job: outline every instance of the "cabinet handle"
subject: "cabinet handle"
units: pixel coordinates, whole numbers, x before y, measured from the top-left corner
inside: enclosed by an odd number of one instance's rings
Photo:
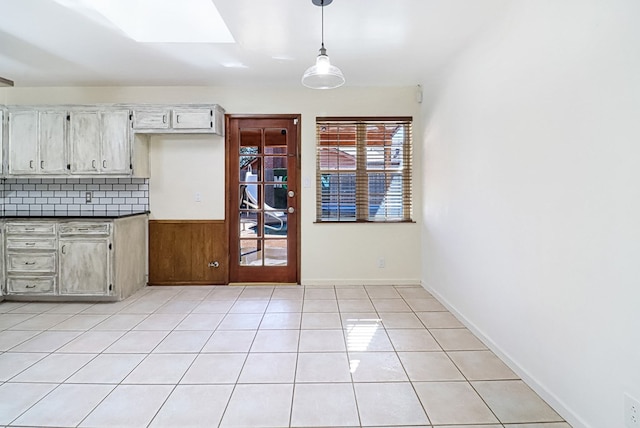
[[[34,265],[37,263],[35,262],[26,262],[23,264],[28,265]]]
[[[36,287],[35,283],[34,285],[26,285],[26,287],[24,288],[31,289],[36,288]]]
[[[208,262],[208,267],[218,268],[220,266],[218,261]]]
[[[26,226],[25,231],[35,231],[35,228],[31,227],[27,227]]]
[[[63,246],[62,244],[61,251],[62,254],[66,254],[65,251],[66,244],[64,244]]]
[[[90,229],[86,228],[79,228],[76,230],[81,231],[87,231]]]
[[[96,160],[92,160],[92,168],[95,169],[96,167]]]
[[[34,242],[29,242],[25,243],[25,246],[34,246],[37,244]]]
[[[176,115],[176,123],[180,123],[180,115]]]
[[[167,119],[166,115],[167,114],[163,115],[162,120],[163,120],[163,124],[166,124],[167,123]]]
[[[32,160],[30,160],[29,167],[31,169],[35,168],[34,167],[33,165],[34,161]]]
[[[41,169],[44,169],[44,161],[41,161],[40,166]]]
[[[106,160],[103,160],[102,164],[103,168],[105,168],[106,170],[107,166]]]

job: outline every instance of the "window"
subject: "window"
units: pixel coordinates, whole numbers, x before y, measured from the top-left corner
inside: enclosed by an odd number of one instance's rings
[[[411,221],[412,211],[411,185],[412,171],[412,133],[411,129],[412,117],[376,118],[326,118],[316,118],[317,150],[317,188],[316,217],[318,222],[392,222]]]

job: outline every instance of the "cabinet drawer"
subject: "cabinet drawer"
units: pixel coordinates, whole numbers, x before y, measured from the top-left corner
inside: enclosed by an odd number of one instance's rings
[[[6,258],[7,264],[6,268],[8,272],[33,272],[52,273],[56,272],[56,253],[32,254],[25,254],[9,253]]]
[[[174,129],[212,129],[212,109],[174,109],[172,113],[172,124]]]
[[[133,115],[133,129],[165,129],[169,128],[170,110],[134,110]]]
[[[53,294],[55,287],[55,277],[43,278],[15,277],[9,276],[7,279],[7,293],[24,294],[30,293],[45,294]]]
[[[81,235],[100,236],[109,235],[110,231],[110,223],[67,223],[59,226],[59,236]]]
[[[6,246],[7,250],[55,250],[56,248],[56,242],[55,238],[43,239],[34,239],[14,237],[6,237]]]
[[[25,234],[26,235],[55,235],[56,231],[56,223],[14,223],[10,222],[6,224],[5,230],[7,235]]]

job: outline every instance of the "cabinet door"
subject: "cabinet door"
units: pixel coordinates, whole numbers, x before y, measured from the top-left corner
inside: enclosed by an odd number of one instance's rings
[[[45,174],[61,174],[67,172],[66,163],[66,151],[65,138],[66,112],[54,111],[45,111],[39,113],[39,153],[38,172]]]
[[[4,133],[3,134],[4,115],[4,111],[0,110],[0,148],[2,147],[3,146],[2,141]],[[3,171],[2,150],[0,149],[0,173]],[[0,290],[0,292],[0,297],[2,294]]]
[[[60,256],[59,289],[61,295],[108,295],[110,291],[110,252],[108,239],[84,238],[76,239],[60,239]]]
[[[102,136],[101,149],[102,155],[100,164],[100,168],[103,173],[122,174],[130,174],[131,170],[130,166],[131,162],[130,148],[129,129],[129,110],[120,110],[122,111],[102,112]]]
[[[173,109],[172,125],[174,129],[212,129],[212,113],[211,109],[196,108],[194,109]]]
[[[169,128],[170,110],[133,110],[133,128],[142,130],[149,129],[165,129]]]
[[[8,137],[9,163],[8,168],[10,174],[34,174],[38,172],[37,166],[38,126],[38,111],[17,111],[9,113],[8,132]]]
[[[100,116],[98,112],[70,112],[70,130],[69,141],[71,153],[71,173],[96,173],[99,171],[100,153]]]

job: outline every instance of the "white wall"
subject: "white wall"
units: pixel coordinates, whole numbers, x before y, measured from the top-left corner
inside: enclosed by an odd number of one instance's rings
[[[315,177],[315,117],[331,115],[406,115],[416,117],[415,129],[420,129],[418,105],[415,101],[415,88],[343,88],[333,91],[315,91],[304,88],[286,90],[274,88],[167,87],[137,87],[93,88],[12,88],[1,93],[6,104],[122,103],[218,103],[226,109],[227,113],[284,114],[298,113],[302,115],[302,177],[308,177],[313,184]],[[301,190],[302,282],[306,284],[395,284],[420,282],[420,228],[421,216],[420,163],[416,162],[414,174],[414,218],[417,223],[407,224],[371,225],[315,224],[315,185]],[[152,219],[219,219],[224,217],[224,140],[216,137],[174,137],[153,137],[151,144],[150,210]],[[415,155],[418,160],[421,155],[421,134],[415,135]],[[386,257],[386,267],[382,270],[377,267],[379,257]],[[196,191],[202,192],[202,202],[196,203],[193,198]]]
[[[506,22],[467,50],[424,111],[425,171],[424,183],[423,282],[476,331],[575,427],[623,428],[623,392],[640,399],[640,27],[640,1],[531,0],[514,2]]]

